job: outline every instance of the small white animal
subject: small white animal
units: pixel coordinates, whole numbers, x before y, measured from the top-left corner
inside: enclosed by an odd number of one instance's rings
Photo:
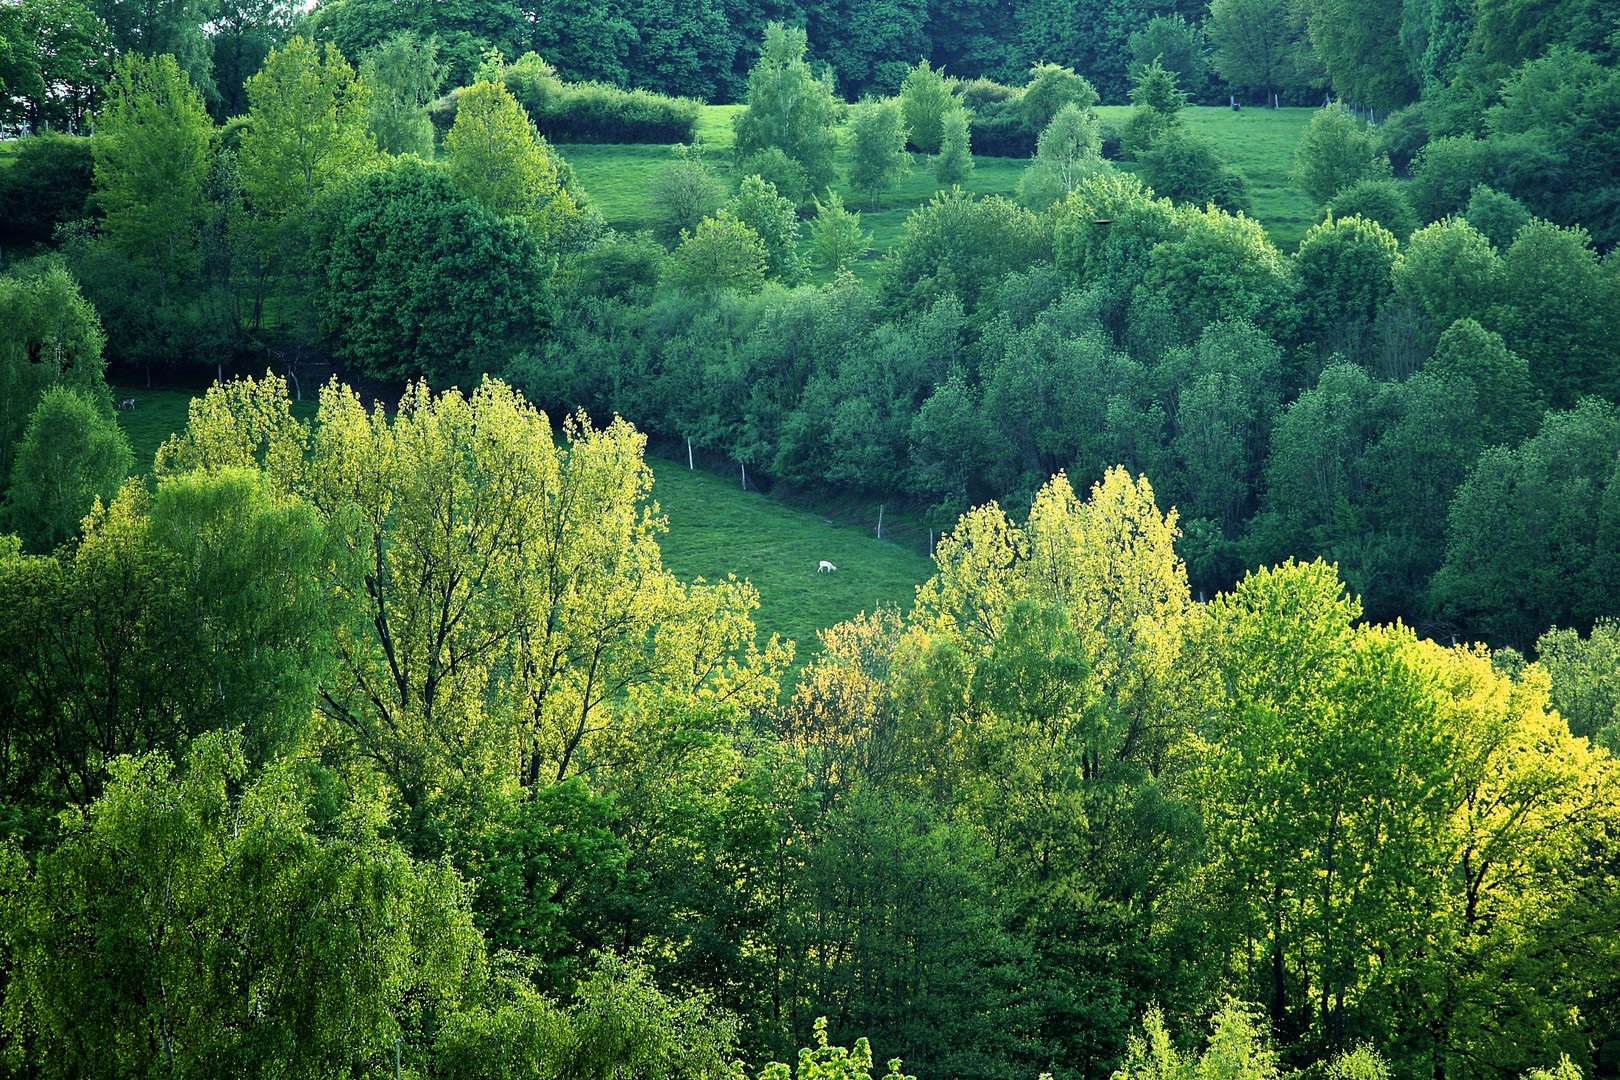
[[[837,572],[837,567],[829,561],[821,560],[818,567],[818,572]]]

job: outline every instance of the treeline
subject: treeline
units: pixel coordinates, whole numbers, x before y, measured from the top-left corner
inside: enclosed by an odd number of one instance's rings
[[[274,378],[213,388],[158,455],[153,481],[131,480],[89,514],[79,541],[36,556],[7,541],[0,561],[0,1073],[29,1076],[406,1074],[421,1077],[784,1078],[795,1046],[800,1080],[867,1080],[874,1050],[895,1077],[1229,1077],[1575,1078],[1609,1074],[1620,992],[1615,976],[1617,772],[1587,735],[1613,741],[1615,628],[1547,642],[1547,668],[1368,622],[1328,565],[1287,562],[1199,605],[1151,486],[1115,468],[1083,500],[1062,475],[1040,487],[1022,524],[992,505],[972,509],[942,541],[912,613],[881,609],[831,629],[789,699],[778,692],[791,644],[757,639],[747,583],[681,583],[661,567],[641,434],[548,419],[493,380],[468,396],[413,388],[390,417],[331,382],[312,424],[293,419],[286,384]]]

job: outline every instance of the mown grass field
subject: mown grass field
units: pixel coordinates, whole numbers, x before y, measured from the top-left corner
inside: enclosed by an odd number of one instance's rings
[[[932,573],[932,563],[921,551],[878,540],[870,529],[857,525],[833,525],[819,516],[740,489],[736,480],[688,469],[683,463],[650,457],[655,478],[653,497],[669,524],[660,544],[666,566],[684,581],[700,576],[713,582],[730,574],[751,581],[761,594],[755,621],[763,639],[775,632],[798,643],[793,675],[819,647],[815,632],[882,603],[910,609],[916,586]],[[137,407],[117,413],[133,451],[136,474],[149,474],[158,446],[187,423],[191,391],[123,386],[114,388],[115,397],[135,396]],[[315,414],[314,400],[294,404],[294,413],[307,420]],[[817,573],[817,565],[824,558],[839,567],[836,573]]]
[[[1283,251],[1291,251],[1315,221],[1316,207],[1287,180],[1295,147],[1312,109],[1246,109],[1238,113],[1216,107],[1190,107],[1184,114],[1189,127],[1213,140],[1247,178],[1254,213]],[[648,195],[653,180],[669,157],[668,147],[645,145],[563,145],[558,148],[575,169],[591,200],[613,227],[630,232],[650,226],[652,208]],[[862,211],[862,226],[873,234],[873,251],[857,272],[870,277],[878,257],[902,236],[907,216],[939,191],[924,158],[917,157],[910,179],[883,197],[881,209],[876,212],[844,182],[837,186],[848,207]],[[975,194],[1013,196],[1027,162],[1023,159],[975,157],[975,172],[964,187]],[[743,106],[706,106],[698,132],[709,160],[723,171],[729,167],[733,141],[731,119]],[[1104,106],[1098,110],[1104,119],[1122,123],[1129,110],[1126,106]],[[848,174],[841,153],[841,177]]]

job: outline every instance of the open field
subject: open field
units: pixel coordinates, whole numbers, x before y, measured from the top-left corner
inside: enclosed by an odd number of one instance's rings
[[[736,481],[704,472],[691,472],[681,463],[650,457],[655,477],[653,497],[670,524],[660,543],[666,566],[684,581],[701,576],[712,581],[730,574],[751,581],[760,592],[760,607],[754,618],[763,638],[775,632],[798,643],[794,674],[818,647],[816,631],[883,603],[910,609],[915,587],[932,573],[932,564],[920,551],[876,539],[870,528],[834,525],[815,514],[778,503],[754,492],[742,493]],[[149,473],[160,443],[186,424],[191,391],[114,386],[116,397],[135,396],[138,407],[117,414],[133,449],[137,474]],[[315,401],[294,403],[294,413],[307,420],[315,414]],[[823,558],[840,567],[836,574],[816,573]]]
[[[1263,223],[1281,250],[1291,251],[1316,219],[1315,205],[1288,180],[1295,146],[1313,110],[1299,108],[1230,110],[1212,107],[1190,107],[1183,113],[1190,128],[1212,139],[1247,178],[1255,217]],[[562,145],[558,149],[574,167],[591,200],[613,227],[627,232],[649,227],[651,212],[649,186],[670,154],[667,147],[648,145]],[[866,277],[875,269],[875,259],[902,235],[906,217],[938,191],[925,159],[918,155],[910,178],[885,196],[877,213],[843,181],[837,186],[849,209],[862,211],[862,226],[873,234],[873,254],[858,270]],[[964,187],[975,194],[1012,196],[1026,163],[1024,159],[975,157],[975,172]],[[724,172],[730,165],[731,119],[742,106],[706,106],[698,131],[709,160]],[[1123,106],[1103,106],[1098,110],[1104,119],[1122,123],[1130,108]],[[841,159],[841,174],[848,174]]]

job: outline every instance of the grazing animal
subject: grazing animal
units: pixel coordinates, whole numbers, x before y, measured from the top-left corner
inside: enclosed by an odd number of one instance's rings
[[[818,572],[837,572],[837,567],[829,561],[821,560],[818,567]]]
[[[132,397],[126,397],[119,399],[118,409],[133,409],[136,404],[136,399]]]

